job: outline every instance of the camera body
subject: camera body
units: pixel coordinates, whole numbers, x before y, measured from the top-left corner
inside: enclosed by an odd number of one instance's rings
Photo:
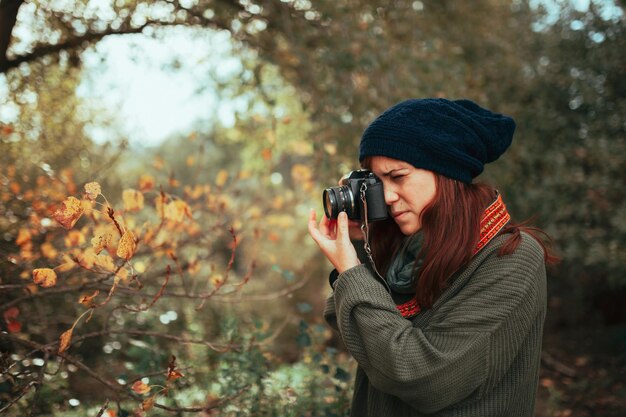
[[[328,188],[323,191],[323,196],[324,208],[326,215],[329,219],[336,219],[341,211],[345,211],[349,219],[359,221],[364,221],[365,210],[361,198],[361,187],[364,182],[367,187],[365,194],[365,198],[367,206],[367,221],[374,221],[383,220],[388,217],[387,206],[384,197],[383,185],[379,178],[370,170],[356,170],[350,172],[342,178],[338,187],[334,187]]]

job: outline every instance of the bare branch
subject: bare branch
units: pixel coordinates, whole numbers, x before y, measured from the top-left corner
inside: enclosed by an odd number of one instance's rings
[[[12,31],[15,25],[19,8],[23,4],[23,0],[0,0],[0,73],[6,71],[7,59],[6,54],[11,41],[11,37]]]

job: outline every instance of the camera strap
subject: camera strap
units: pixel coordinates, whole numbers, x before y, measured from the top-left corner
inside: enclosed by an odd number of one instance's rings
[[[367,203],[366,199],[367,183],[363,181],[360,188],[360,199],[361,199],[364,212],[363,215],[364,220],[361,225],[361,229],[363,233],[364,239],[364,249],[367,255],[373,270],[377,276],[377,277],[384,285],[389,293],[391,294],[391,290],[385,278],[381,275],[377,269],[374,261],[372,255],[371,248],[369,242],[369,235],[368,212]]]

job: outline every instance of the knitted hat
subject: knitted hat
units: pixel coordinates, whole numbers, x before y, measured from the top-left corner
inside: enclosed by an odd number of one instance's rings
[[[463,182],[469,183],[483,171],[484,164],[495,161],[510,146],[515,128],[515,121],[507,116],[489,111],[469,100],[425,99],[411,99],[399,103],[386,110],[368,126],[361,138],[359,160],[361,161],[368,156],[385,156],[407,162],[418,168],[426,169]]]

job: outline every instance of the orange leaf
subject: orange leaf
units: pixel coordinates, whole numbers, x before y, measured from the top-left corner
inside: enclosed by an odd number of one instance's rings
[[[124,205],[124,210],[130,212],[134,211],[138,211],[142,209],[144,205],[144,198],[143,194],[139,191],[134,189],[125,189],[122,194]]]
[[[3,316],[7,325],[7,330],[8,328],[9,333],[16,333],[20,332],[22,327],[21,323],[16,320],[20,312],[17,307],[9,307],[3,314]]]
[[[61,208],[55,211],[52,217],[66,229],[71,229],[81,216],[83,213],[83,209],[81,201],[72,196],[70,196],[63,202]]]
[[[170,381],[178,379],[183,377],[185,375],[183,374],[177,370],[173,369],[168,372],[167,380]]]
[[[132,386],[131,388],[135,393],[143,395],[148,393],[149,391],[150,393],[150,388],[148,385],[141,381],[136,381]]]
[[[116,253],[118,257],[122,258],[128,261],[131,259],[135,251],[136,247],[135,239],[132,233],[127,229],[120,240],[117,251]]]
[[[142,405],[142,410],[144,411],[148,411],[153,408],[156,398],[153,396],[143,400]]]
[[[43,256],[49,259],[53,259],[57,257],[58,253],[56,249],[54,247],[50,242],[44,242],[40,247],[41,253],[42,251]]]
[[[143,192],[149,191],[153,189],[155,185],[155,181],[153,177],[149,175],[141,175],[138,182],[139,184],[139,189]]]
[[[6,322],[13,319],[16,319],[19,315],[20,312],[18,308],[13,306],[4,311],[3,316]]]
[[[7,329],[9,332],[10,333],[18,333],[20,332],[22,327],[21,323],[15,320],[10,320],[12,321],[7,322]]]
[[[89,183],[88,183],[84,186],[86,198],[90,200],[95,200],[101,193],[101,188],[98,182],[91,182]]]
[[[51,287],[56,285],[57,276],[53,269],[47,268],[40,268],[33,270],[33,281],[37,284],[45,288]]]
[[[61,353],[65,351],[69,347],[72,335],[73,329],[73,328],[70,329],[61,334],[59,341],[59,347],[58,352]]]
[[[79,303],[87,307],[90,307],[94,304],[93,299],[99,294],[99,290],[96,290],[91,296],[84,295],[79,298]]]
[[[31,234],[30,230],[24,228],[20,228],[18,232],[18,235],[15,242],[16,245],[21,246],[30,242],[31,242]]]
[[[70,230],[72,231],[68,232],[64,239],[65,246],[69,248],[77,246],[82,246],[85,242],[85,237],[84,235],[81,231],[77,230]]]

